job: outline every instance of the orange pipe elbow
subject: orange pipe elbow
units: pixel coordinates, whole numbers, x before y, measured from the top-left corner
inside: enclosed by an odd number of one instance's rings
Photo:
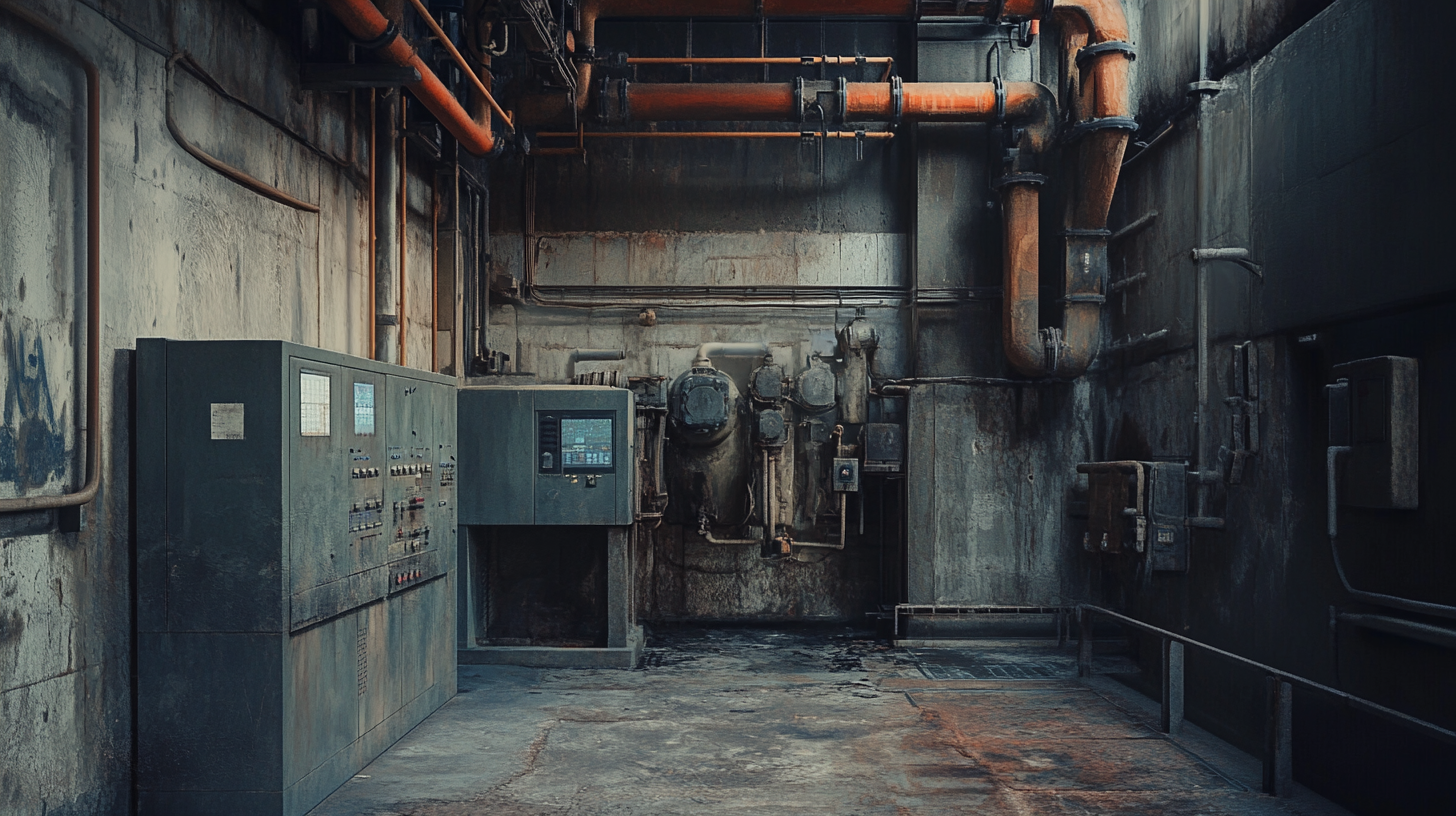
[[[422,79],[404,85],[440,122],[465,149],[475,155],[487,155],[494,151],[496,143],[488,115],[483,124],[471,117],[452,93],[417,55],[412,47],[402,36],[398,35],[374,51],[382,58],[401,66],[414,68]],[[390,27],[390,23],[369,0],[323,0],[330,10],[357,40],[368,41],[379,39]]]

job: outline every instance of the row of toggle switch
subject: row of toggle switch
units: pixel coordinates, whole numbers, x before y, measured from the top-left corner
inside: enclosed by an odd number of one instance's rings
[[[390,466],[390,476],[399,476],[423,474],[428,474],[432,472],[432,466],[428,464],[423,465],[406,465]]]
[[[372,478],[378,477],[380,473],[378,468],[353,468],[351,471],[351,478],[355,479]]]
[[[355,502],[352,507],[352,512],[358,512],[362,510],[370,510],[382,508],[382,499],[366,499],[363,503]]]
[[[415,570],[411,572],[396,574],[395,579],[396,585],[401,585],[410,582],[418,580],[424,576],[422,570]]]
[[[362,524],[353,526],[349,529],[351,533],[357,532],[361,532],[366,530],[378,528],[382,526],[382,521],[374,521],[376,522]]]

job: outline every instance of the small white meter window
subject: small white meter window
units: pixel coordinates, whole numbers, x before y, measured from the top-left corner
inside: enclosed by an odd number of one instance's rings
[[[300,435],[306,437],[326,437],[330,435],[330,398],[331,378],[326,375],[304,371],[300,373]]]

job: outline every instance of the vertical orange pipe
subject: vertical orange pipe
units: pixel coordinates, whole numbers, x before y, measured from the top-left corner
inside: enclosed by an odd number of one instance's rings
[[[368,317],[368,329],[369,339],[368,354],[370,359],[377,359],[376,346],[377,317],[376,313],[377,235],[375,222],[376,214],[376,146],[378,94],[377,89],[371,89],[370,104],[369,168],[369,221],[368,244],[369,275],[368,298],[369,302]]]
[[[438,288],[439,278],[438,223],[440,200],[438,184],[439,178],[437,173],[432,192],[432,234],[431,295],[431,330],[430,334],[431,348],[431,371],[439,371],[438,348],[438,339],[439,295]]]
[[[407,211],[408,203],[407,141],[405,134],[408,116],[407,111],[408,102],[407,98],[401,97],[401,111],[399,147],[399,173],[400,179],[398,199],[399,271],[398,333],[399,365],[403,366],[407,365],[406,350],[406,339],[408,322],[406,301],[407,289],[407,258],[408,242],[407,231],[408,215]]]

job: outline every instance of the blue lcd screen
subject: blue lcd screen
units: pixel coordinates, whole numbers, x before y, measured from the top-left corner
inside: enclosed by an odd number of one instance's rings
[[[561,465],[566,468],[611,468],[613,464],[613,421],[609,418],[563,418],[560,423]]]

